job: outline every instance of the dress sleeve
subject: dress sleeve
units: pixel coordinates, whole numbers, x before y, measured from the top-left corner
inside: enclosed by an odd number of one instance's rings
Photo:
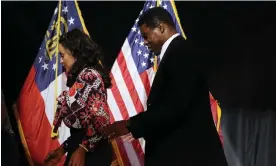
[[[63,91],[59,97],[57,99],[57,108],[55,114],[53,125],[54,126],[53,131],[55,133],[57,133],[57,131],[61,124],[63,117],[62,113],[65,109],[69,109],[69,107],[65,99],[66,94],[67,96],[67,91]],[[69,137],[68,136],[67,140],[64,141],[61,145],[67,153],[68,141],[71,138]]]
[[[65,97],[67,94],[66,90],[65,92],[64,90],[59,97],[57,99],[57,107],[54,118],[53,125],[54,126],[53,131],[55,133],[57,133],[57,131],[61,124],[63,116],[62,117],[62,112],[64,109],[68,109],[69,108],[67,103],[65,99]]]
[[[98,142],[102,139],[103,135],[102,132],[103,128],[109,124],[109,109],[107,104],[106,93],[103,82],[100,75],[95,71],[90,69],[88,69],[80,75],[80,79],[85,82],[85,86],[82,88],[85,88],[82,94],[84,96],[79,96],[85,101],[85,105],[84,109],[80,113],[80,117],[81,123],[84,127],[86,130],[86,134],[82,141],[80,145],[88,151],[93,151]]]

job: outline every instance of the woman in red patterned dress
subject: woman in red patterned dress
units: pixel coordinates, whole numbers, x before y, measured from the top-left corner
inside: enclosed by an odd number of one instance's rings
[[[112,147],[102,135],[102,129],[109,124],[109,108],[107,104],[107,97],[106,88],[110,88],[111,84],[110,78],[108,72],[104,69],[100,60],[102,58],[102,54],[97,44],[90,39],[85,33],[78,29],[75,29],[62,35],[59,41],[59,51],[61,55],[61,61],[65,69],[67,76],[67,86],[69,87],[69,91],[65,91],[57,98],[58,104],[54,120],[54,127],[53,132],[57,132],[58,129],[63,121],[66,126],[70,128],[70,132],[71,136],[57,149],[49,153],[44,162],[49,165],[54,165],[60,162],[61,158],[67,153],[65,165],[74,166],[82,166],[86,165],[101,166],[110,166],[112,161]]]

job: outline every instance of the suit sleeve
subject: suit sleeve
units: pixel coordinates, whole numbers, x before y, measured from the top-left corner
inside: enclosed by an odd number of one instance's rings
[[[128,122],[128,128],[129,130],[135,138],[145,137],[149,133],[153,133],[164,134],[170,132],[172,128],[177,128],[177,126],[182,125],[187,119],[189,113],[188,109],[189,105],[192,101],[195,96],[197,89],[197,77],[193,62],[190,58],[181,58],[185,55],[179,55],[180,59],[165,59],[169,61],[166,65],[166,71],[164,77],[165,85],[166,87],[162,89],[164,91],[163,95],[159,98],[160,100],[154,104],[148,107],[147,111],[141,113],[136,116],[132,117]]]

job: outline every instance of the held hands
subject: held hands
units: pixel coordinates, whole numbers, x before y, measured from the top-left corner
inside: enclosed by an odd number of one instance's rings
[[[57,165],[60,161],[65,153],[64,149],[62,149],[64,148],[60,146],[60,147],[52,151],[48,154],[44,160],[45,165],[50,166]]]
[[[128,130],[126,126],[127,125],[127,121],[123,120],[124,121],[120,121],[114,122],[114,123],[110,125],[105,128],[104,127],[103,133],[106,138],[108,138],[109,141],[111,141],[117,138],[122,137],[124,141],[130,142],[134,140],[133,136],[132,135]]]

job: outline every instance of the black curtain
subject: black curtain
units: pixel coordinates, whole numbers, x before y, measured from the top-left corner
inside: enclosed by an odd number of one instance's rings
[[[227,159],[229,166],[276,166],[276,110],[271,109],[263,110],[241,109],[223,109],[221,125],[222,129],[222,133],[224,142],[224,149]]]

